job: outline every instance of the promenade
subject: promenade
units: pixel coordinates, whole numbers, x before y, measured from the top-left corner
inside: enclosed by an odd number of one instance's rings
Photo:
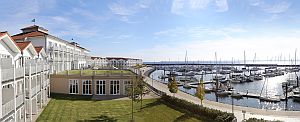
[[[299,122],[300,120],[300,112],[298,111],[283,111],[267,110],[238,106],[234,106],[234,114],[236,117],[238,122],[242,121],[244,117],[244,115],[242,111],[246,111],[245,115],[245,119],[252,118],[262,118],[266,120],[279,120],[287,122]],[[170,93],[168,89],[167,85],[164,84],[158,81],[152,79],[147,76],[144,75],[147,71],[152,69],[150,67],[146,67],[141,69],[143,74],[145,78],[145,82],[151,86],[171,96],[173,96],[173,93]],[[215,102],[213,101],[203,100],[203,106],[214,109],[220,110],[222,111],[231,113],[232,111],[232,105]],[[196,104],[201,104],[200,100],[198,98],[183,92],[179,90],[174,96],[180,99],[183,99]]]

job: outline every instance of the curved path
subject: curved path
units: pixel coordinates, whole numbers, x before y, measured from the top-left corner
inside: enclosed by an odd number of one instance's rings
[[[244,117],[242,111],[246,111],[245,116],[246,119],[251,118],[262,118],[266,120],[279,120],[289,122],[300,122],[300,111],[280,111],[270,110],[264,109],[266,110],[247,107],[238,106],[234,106],[234,114],[236,117],[238,122],[242,121]],[[231,113],[232,111],[232,105],[217,102],[205,100],[203,100],[203,106]],[[145,77],[145,82],[151,86],[166,93],[171,96],[173,96],[173,93],[170,93],[168,89],[167,85],[155,80],[153,80],[147,76],[143,76]],[[198,98],[183,92],[179,90],[175,95],[175,97],[182,99],[184,99],[190,102],[197,104],[201,104],[199,99]],[[144,67],[146,68],[142,68],[142,74],[145,74],[145,72],[152,69],[151,67]]]

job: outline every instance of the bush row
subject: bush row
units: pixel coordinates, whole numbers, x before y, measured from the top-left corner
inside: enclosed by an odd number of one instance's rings
[[[201,117],[205,117],[209,119],[211,119],[217,122],[232,122],[235,118],[235,116],[231,113],[223,112],[219,110],[207,108],[200,105],[189,102],[185,100],[181,99],[166,95],[162,95],[161,100],[162,100],[168,104],[185,110]]]

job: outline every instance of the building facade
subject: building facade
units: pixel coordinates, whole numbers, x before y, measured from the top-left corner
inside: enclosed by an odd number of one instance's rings
[[[48,57],[48,61],[50,65],[50,69],[51,73],[55,73],[66,70],[77,69],[82,69],[87,67],[87,60],[90,59],[89,55],[89,50],[86,49],[80,46],[78,43],[72,42],[67,41],[54,36],[48,33],[48,30],[36,25],[31,26],[27,27],[21,29],[22,33],[12,36],[13,39],[17,42],[22,42],[31,41],[32,44],[36,46],[40,46],[44,47],[44,49]]]
[[[7,32],[1,32],[0,35],[0,80],[1,78],[0,86],[0,121],[6,122],[10,121],[21,122],[30,121],[32,120],[32,116],[37,114],[40,109],[47,103],[50,91],[49,70],[49,66],[47,62],[47,57],[42,47],[34,47],[31,42],[15,42]]]
[[[135,75],[132,73],[130,74],[123,74],[125,75],[119,74],[112,75],[102,74],[83,75],[77,74],[59,74],[51,75],[51,92],[56,93],[66,94],[85,95],[126,95],[126,89],[128,85],[130,85],[132,78]]]
[[[49,34],[48,30],[36,25],[34,25],[21,29],[22,33],[11,36],[6,32],[0,32],[0,104],[0,122],[20,122],[33,121],[33,116],[38,114],[41,110],[42,107],[46,105],[50,96],[50,92],[59,93],[85,95],[125,95],[125,89],[128,84],[129,86],[132,75],[125,74],[111,75],[101,75],[93,74],[92,76],[76,75],[70,75],[64,76],[59,74],[61,72],[77,69],[84,69],[89,67],[108,68],[106,67],[117,69],[129,68],[138,64],[142,64],[142,59],[118,58],[106,57],[108,58],[92,57],[89,56],[89,50],[82,47],[77,43],[64,40]],[[50,83],[50,74],[58,74],[56,75],[51,76],[51,86]]]
[[[142,59],[127,58],[119,57],[91,57],[91,58],[88,63],[90,67],[98,69],[96,68],[105,68],[122,69],[127,69],[134,66],[143,64],[143,63]]]

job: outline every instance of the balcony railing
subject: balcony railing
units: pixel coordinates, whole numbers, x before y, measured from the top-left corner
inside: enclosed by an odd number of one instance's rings
[[[16,78],[23,77],[24,75],[24,67],[18,67],[20,68],[16,68],[15,72]]]
[[[28,75],[31,73],[31,74],[36,73],[36,69],[35,65],[26,65],[25,70],[25,74]]]
[[[2,80],[3,81],[12,80],[14,76],[14,67],[13,66],[8,68],[7,66],[7,69],[1,69],[1,74],[2,78],[1,76]]]
[[[39,92],[41,88],[41,85],[37,85],[36,90],[36,92]]]
[[[16,106],[18,107],[22,104],[24,103],[23,94],[19,95],[16,99]]]
[[[6,115],[12,111],[14,110],[14,99],[12,99],[12,100],[2,105],[2,117]]]
[[[27,89],[25,89],[25,97],[28,98],[29,98],[29,90]]]

